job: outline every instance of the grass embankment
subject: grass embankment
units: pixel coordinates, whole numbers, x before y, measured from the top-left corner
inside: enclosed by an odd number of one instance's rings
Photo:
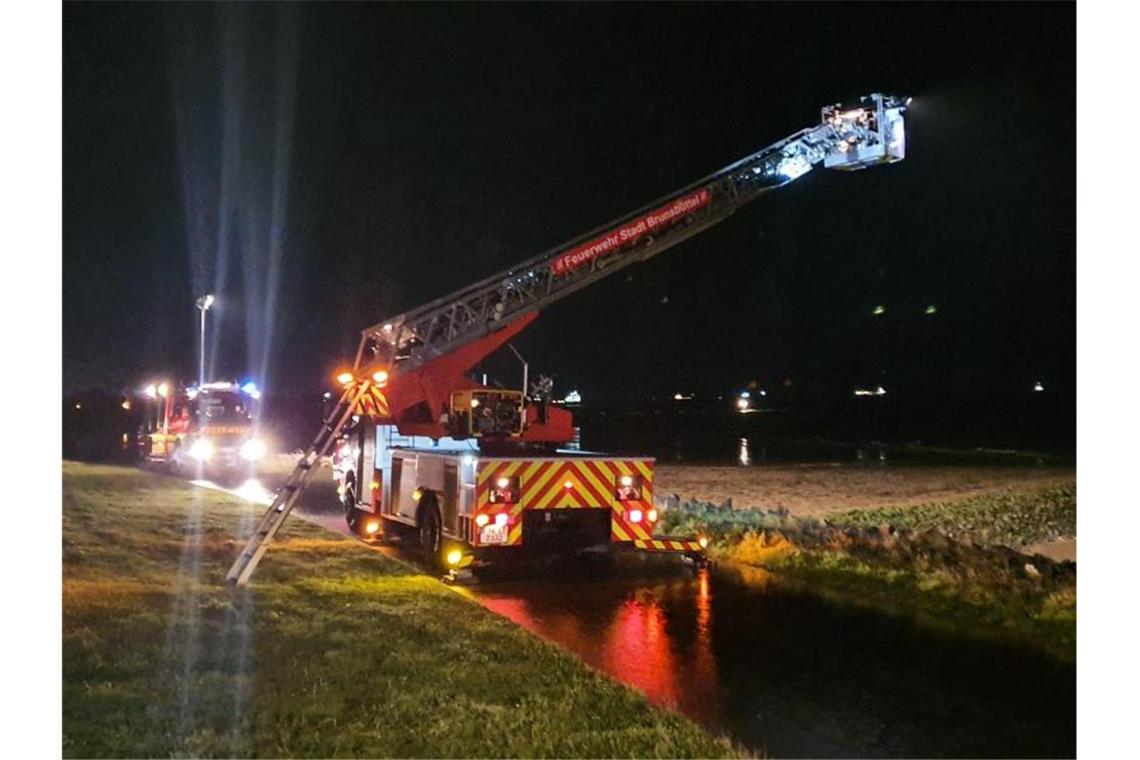
[[[1075,659],[1076,613],[1076,571],[1074,563],[1057,563],[1042,557],[1027,557],[1009,547],[1076,534],[1076,487],[1061,487],[1014,495],[983,496],[956,502],[849,512],[830,516],[825,520],[791,516],[784,510],[735,509],[694,502],[683,503],[663,512],[662,532],[702,532],[710,536],[713,555],[770,569],[789,582],[805,584],[818,593],[899,614],[909,614],[924,622],[981,636],[1020,640],[1039,647],[1063,659]]]
[[[352,542],[295,519],[287,524],[247,590],[232,594],[224,588],[224,575],[240,548],[237,533],[250,531],[262,510],[220,493],[196,489],[180,481],[124,468],[63,464],[63,711],[65,756],[726,756],[732,749],[680,716],[651,706],[637,692],[609,681],[559,650],[494,615],[437,582]]]
[[[956,536],[965,537],[976,543],[992,544],[1016,547],[1061,538],[1070,538],[1076,536],[1076,489],[1071,486],[1037,489],[1033,492],[977,497],[961,501],[926,504],[906,507],[887,507],[870,510],[848,512],[828,517],[829,522],[840,525],[869,526],[891,525],[898,529],[924,530],[939,529],[952,538]]]

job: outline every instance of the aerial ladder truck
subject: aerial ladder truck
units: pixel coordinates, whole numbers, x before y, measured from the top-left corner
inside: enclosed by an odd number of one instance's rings
[[[904,114],[910,99],[876,93],[822,108],[820,123],[801,130],[652,203],[461,290],[363,329],[352,369],[339,375],[341,393],[318,433],[271,504],[226,578],[230,584],[245,584],[323,458],[339,446],[346,464],[336,469],[348,525],[364,538],[398,530],[413,537],[428,558],[454,569],[523,552],[542,552],[551,546],[604,544],[703,557],[703,539],[659,537],[654,532],[658,517],[653,495],[653,458],[619,457],[563,449],[575,434],[571,413],[523,390],[491,388],[469,377],[474,367],[525,329],[551,304],[637,262],[644,261],[717,224],[757,197],[791,183],[818,166],[849,171],[902,160],[905,154]]]

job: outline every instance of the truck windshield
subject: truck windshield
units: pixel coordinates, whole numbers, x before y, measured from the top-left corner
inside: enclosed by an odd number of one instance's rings
[[[199,409],[204,417],[204,421],[210,423],[244,423],[250,421],[250,414],[239,394],[232,392],[211,392],[198,395],[197,401]]]

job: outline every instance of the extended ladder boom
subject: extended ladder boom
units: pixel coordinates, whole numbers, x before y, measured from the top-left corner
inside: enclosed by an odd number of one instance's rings
[[[787,185],[822,162],[827,168],[854,169],[901,160],[905,156],[904,99],[875,93],[850,106],[835,105],[823,108],[820,125],[802,130],[657,201],[462,290],[364,330],[357,364],[375,361],[404,372],[475,341],[523,314],[539,311],[555,301],[633,263],[654,256],[728,217],[737,209],[765,192]]]

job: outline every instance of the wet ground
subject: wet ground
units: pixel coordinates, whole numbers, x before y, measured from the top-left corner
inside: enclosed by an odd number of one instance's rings
[[[1022,647],[983,642],[942,632],[921,623],[828,602],[809,593],[790,590],[763,571],[725,565],[699,571],[675,563],[632,559],[609,563],[564,563],[542,568],[508,568],[458,591],[566,649],[605,673],[644,692],[653,702],[674,708],[760,754],[778,757],[840,756],[863,757],[956,756],[1061,757],[1075,755],[1076,668]],[[300,515],[344,533],[331,482],[321,479],[304,495]],[[247,486],[240,493],[254,499],[258,491]]]

